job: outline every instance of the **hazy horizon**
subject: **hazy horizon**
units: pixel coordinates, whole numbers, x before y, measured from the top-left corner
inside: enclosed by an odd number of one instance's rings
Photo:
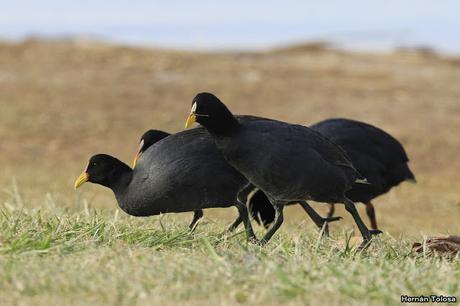
[[[324,41],[332,43],[338,47],[365,50],[384,50],[396,47],[429,47],[442,52],[460,54],[460,23],[457,16],[460,9],[460,2],[451,0],[440,2],[410,0],[402,2],[393,0],[382,3],[372,3],[361,0],[350,1],[343,3],[337,0],[321,2],[285,1],[253,1],[247,3],[241,0],[220,2],[204,1],[185,2],[173,0],[166,3],[142,0],[132,1],[113,1],[109,3],[96,3],[86,0],[77,3],[68,1],[46,0],[39,3],[28,0],[3,3],[0,13],[0,39],[17,40],[32,37],[56,38],[80,36],[120,43],[188,49],[220,50],[225,49],[256,49],[312,41]]]

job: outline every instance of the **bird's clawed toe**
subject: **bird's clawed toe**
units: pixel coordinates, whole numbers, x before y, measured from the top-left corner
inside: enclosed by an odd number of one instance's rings
[[[249,243],[252,244],[256,245],[260,245],[260,241],[254,236],[255,237],[249,237],[248,240]]]
[[[357,251],[362,251],[368,248],[370,244],[371,241],[369,240],[365,240],[358,246]]]
[[[370,230],[369,231],[371,235],[372,236],[382,234],[384,233],[380,230],[374,229]]]
[[[333,222],[338,221],[342,219],[343,219],[343,218],[339,216],[334,216],[336,217],[328,217],[324,218],[324,222]]]

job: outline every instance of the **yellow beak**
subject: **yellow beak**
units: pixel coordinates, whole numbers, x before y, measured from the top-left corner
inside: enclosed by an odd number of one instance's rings
[[[142,154],[143,153],[139,151],[136,155],[133,161],[132,168],[134,169],[136,166],[138,161]]]
[[[85,172],[83,172],[76,180],[74,186],[75,190],[81,186],[83,184],[89,180],[89,174]]]
[[[187,128],[191,126],[192,124],[196,122],[196,115],[193,113],[191,113],[188,117],[186,122],[185,124],[185,128]]]

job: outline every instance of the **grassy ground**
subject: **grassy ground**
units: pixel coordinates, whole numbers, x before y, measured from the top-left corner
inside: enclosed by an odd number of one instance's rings
[[[371,248],[360,254],[346,241],[352,233],[342,232],[329,239],[321,240],[315,230],[306,224],[290,225],[266,247],[262,248],[247,244],[243,233],[233,235],[225,234],[223,224],[204,222],[193,235],[186,230],[186,224],[169,217],[145,219],[138,219],[111,212],[96,212],[88,209],[74,210],[63,210],[49,204],[40,210],[17,210],[3,209],[0,224],[2,243],[0,250],[0,301],[2,305],[25,304],[42,305],[78,305],[99,304],[122,305],[174,305],[186,303],[200,305],[262,304],[266,305],[293,304],[314,305],[386,305],[397,304],[401,294],[415,295],[428,294],[458,295],[460,288],[460,261],[410,254],[411,241],[406,238],[396,238],[387,235],[375,241]]]
[[[121,47],[82,41],[27,41],[19,44],[0,43],[0,185],[0,305],[53,304],[141,304],[187,302],[195,304],[349,304],[360,305],[397,303],[401,294],[455,294],[459,297],[460,261],[412,255],[410,251],[411,244],[431,235],[460,233],[460,159],[458,153],[460,146],[460,60],[425,52],[405,50],[387,54],[361,54],[330,50],[319,46],[302,46],[258,53],[207,54]],[[418,185],[404,184],[375,201],[379,226],[385,232],[364,255],[348,250],[345,242],[354,229],[353,223],[341,206],[336,210],[345,220],[333,225],[331,240],[319,241],[317,233],[302,211],[295,207],[286,208],[285,224],[266,248],[248,246],[242,234],[232,236],[223,232],[237,212],[231,209],[207,210],[205,220],[193,235],[184,230],[192,215],[184,214],[138,219],[128,217],[118,210],[111,191],[88,183],[76,194],[71,185],[93,153],[109,153],[129,163],[136,150],[139,136],[150,127],[172,132],[181,130],[193,96],[203,90],[216,92],[236,113],[258,115],[307,124],[329,117],[349,117],[373,123],[395,135],[407,149]],[[314,203],[315,208],[324,214],[326,206]],[[361,204],[360,213],[367,219]]]

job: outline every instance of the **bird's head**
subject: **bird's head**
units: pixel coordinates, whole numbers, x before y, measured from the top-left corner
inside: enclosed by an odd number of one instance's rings
[[[223,134],[226,132],[230,131],[238,125],[237,120],[223,102],[222,102],[214,95],[210,93],[204,92],[196,95],[192,102],[191,110],[186,122],[185,127],[187,128],[196,122],[204,126],[210,132],[216,134]]]
[[[133,165],[132,168],[134,169],[139,159],[146,150],[155,143],[164,138],[169,136],[171,134],[158,130],[149,130],[144,133],[140,139],[139,147],[138,152],[137,152],[133,161]]]
[[[91,157],[86,168],[82,173],[76,180],[74,185],[75,189],[79,188],[82,185],[87,182],[89,182],[102,185],[107,187],[112,188],[120,178],[120,174],[124,172],[130,172],[131,170],[128,166],[119,160],[109,155],[103,154],[98,154]]]

